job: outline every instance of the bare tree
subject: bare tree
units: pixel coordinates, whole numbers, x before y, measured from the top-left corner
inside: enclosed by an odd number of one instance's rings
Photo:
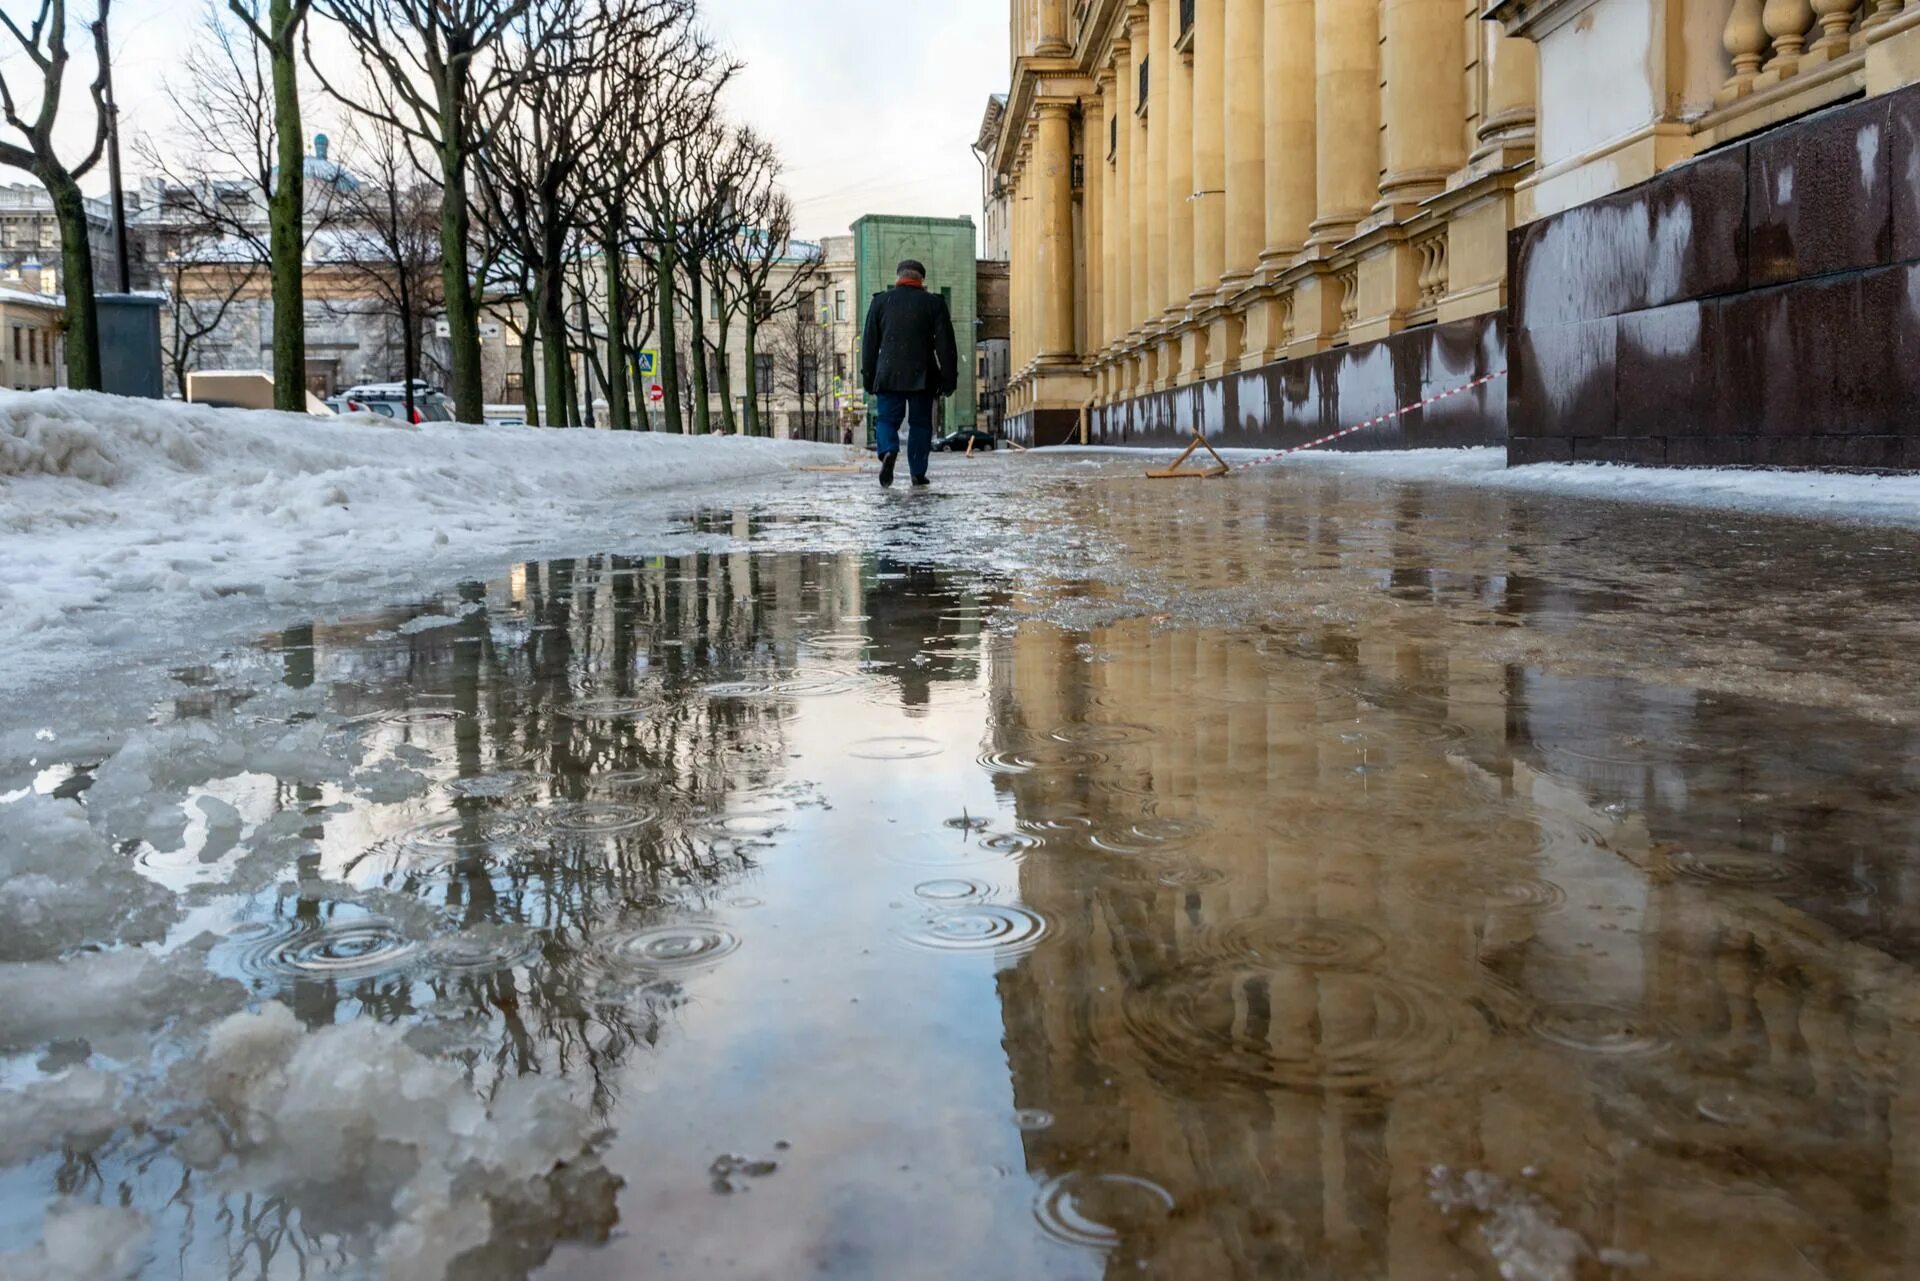
[[[773,150],[743,129],[749,147],[762,161],[744,172],[734,214],[741,225],[733,237],[718,244],[715,256],[721,268],[718,276],[731,284],[732,313],[742,319],[745,360],[747,435],[769,435],[771,430],[758,421],[758,337],[761,326],[794,309],[801,297],[810,295],[817,286],[822,260],[819,246],[794,242],[792,200],[777,186],[778,162]]]
[[[780,320],[769,327],[766,347],[770,368],[769,387],[761,391],[762,409],[768,409],[773,398],[790,397],[799,410],[800,430],[789,434],[797,438],[823,440],[823,431],[830,426],[837,428],[833,411],[837,404],[832,371],[833,348],[830,325],[823,323],[816,308],[805,305],[804,295],[801,304],[791,307]]]
[[[202,343],[223,327],[237,302],[255,292],[266,270],[265,264],[224,234],[219,226],[204,224],[197,230],[176,227],[171,253],[159,266],[170,305],[171,321],[166,354],[176,390],[185,396],[187,374],[198,367],[195,354]]]
[[[109,67],[107,23],[110,0],[97,0],[97,19],[90,25],[96,74],[88,89],[95,121],[91,143],[77,162],[65,161],[56,146],[55,133],[71,61],[66,0],[40,0],[33,21],[24,28],[9,10],[14,0],[0,9],[0,23],[38,74],[38,102],[29,104],[24,79],[0,69],[0,114],[18,141],[0,140],[0,164],[29,171],[49,192],[62,238],[62,274],[67,301],[66,364],[70,386],[97,391],[102,384],[98,319],[94,298],[94,275],[85,204],[78,182],[103,158],[110,124],[106,101]]]
[[[429,169],[414,155],[411,138],[379,114],[356,121],[355,152],[360,181],[341,192],[341,225],[327,237],[317,258],[321,267],[345,286],[341,292],[371,299],[375,313],[384,316],[398,337],[408,419],[415,415],[415,384],[423,374],[426,324],[442,307],[441,208],[443,196]]]
[[[432,155],[439,169],[441,275],[451,354],[451,382],[456,415],[461,421],[481,422],[484,402],[479,331],[480,292],[473,273],[469,174],[475,153],[487,145],[501,119],[514,109],[521,85],[516,78],[525,56],[505,49],[534,5],[563,4],[568,0],[317,0],[315,11],[338,24],[354,48],[367,84],[381,86],[381,93],[356,92],[341,85],[317,63],[308,38],[306,59],[327,91],[343,103],[400,131]],[[532,31],[546,32],[546,24],[533,24]]]

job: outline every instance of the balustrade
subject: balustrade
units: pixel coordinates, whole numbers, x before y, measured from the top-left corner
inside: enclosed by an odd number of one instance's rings
[[[1721,105],[1857,51],[1863,35],[1906,9],[1920,8],[1920,0],[1732,0],[1721,39],[1732,63],[1731,72],[1716,97]]]
[[[1417,284],[1419,300],[1418,307],[1423,310],[1436,307],[1448,289],[1447,230],[1443,225],[1413,242],[1413,247],[1419,258]]]

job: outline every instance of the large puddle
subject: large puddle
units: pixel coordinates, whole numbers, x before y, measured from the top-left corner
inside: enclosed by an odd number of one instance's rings
[[[1284,483],[1152,486],[1115,467],[1061,468],[1010,482],[1007,467],[905,501],[846,486],[690,515],[687,551],[524,564],[431,601],[289,630],[176,673],[176,690],[105,764],[49,750],[0,809],[0,1250],[8,1277],[466,1277],[1889,1278],[1920,1273],[1920,1062],[1915,995],[1920,599],[1913,537],[1405,489],[1306,475]]]

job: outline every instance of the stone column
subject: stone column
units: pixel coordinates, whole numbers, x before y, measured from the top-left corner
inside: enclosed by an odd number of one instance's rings
[[[1376,210],[1391,211],[1396,222],[1412,213],[1417,202],[1442,190],[1448,177],[1465,163],[1464,129],[1465,105],[1463,26],[1459,5],[1452,0],[1385,0],[1381,11],[1384,27],[1382,92],[1384,173],[1380,179]]]
[[[1129,322],[1130,259],[1125,234],[1127,211],[1127,174],[1124,145],[1128,136],[1121,89],[1113,65],[1102,69],[1099,76],[1105,134],[1100,138],[1098,162],[1102,173],[1104,190],[1102,216],[1102,314],[1101,347],[1111,345],[1125,333]],[[1127,62],[1125,41],[1116,41],[1115,59],[1123,68]],[[1107,140],[1111,136],[1116,142],[1113,162],[1107,161]]]
[[[1169,33],[1166,90],[1167,180],[1165,194],[1168,222],[1168,281],[1165,302],[1171,322],[1184,313],[1193,286],[1194,240],[1194,155],[1193,151],[1194,75],[1187,56],[1174,47],[1180,39],[1180,6],[1177,0],[1168,0]]]
[[[1048,56],[1065,55],[1071,51],[1067,31],[1067,0],[1037,0],[1039,7],[1039,27],[1036,53]]]
[[[1226,0],[1224,50],[1225,265],[1223,283],[1230,286],[1243,282],[1254,272],[1265,239],[1265,193],[1264,92],[1262,85],[1264,0]]]
[[[1315,214],[1309,238],[1310,249],[1321,253],[1351,236],[1355,224],[1368,213],[1378,193],[1379,155],[1379,98],[1377,0],[1314,0],[1315,162]]]
[[[1072,358],[1074,342],[1074,290],[1071,169],[1072,165],[1070,107],[1066,102],[1046,101],[1037,106],[1038,126],[1035,142],[1037,267],[1039,359]]]
[[[1224,36],[1226,0],[1197,0],[1192,77],[1193,129],[1193,274],[1192,301],[1197,305],[1213,297],[1225,267],[1226,209],[1225,198],[1225,137]]]
[[[1175,0],[1150,0],[1148,12],[1149,88],[1146,126],[1147,178],[1146,188],[1148,285],[1147,309],[1143,321],[1157,322],[1169,303],[1168,249],[1169,229],[1167,193],[1170,110],[1168,102],[1171,64],[1174,59],[1171,21]]]
[[[1476,132],[1476,147],[1471,158],[1477,161],[1496,153],[1503,153],[1503,164],[1512,164],[1533,155],[1536,114],[1537,54],[1534,41],[1507,36],[1500,22],[1481,22],[1484,98],[1481,121]]]
[[[1096,93],[1084,101],[1081,131],[1081,150],[1084,181],[1083,216],[1085,251],[1085,278],[1084,286],[1086,321],[1085,353],[1097,352],[1102,345],[1104,332],[1103,306],[1106,280],[1103,261],[1105,176],[1104,148],[1106,139],[1105,113],[1105,86],[1103,82]]]
[[[1315,48],[1307,34],[1314,30],[1314,0],[1265,0],[1263,47],[1265,162],[1265,205],[1263,269],[1269,277],[1285,270],[1304,245],[1315,214]]]
[[[1129,145],[1129,234],[1132,253],[1129,330],[1136,331],[1143,327],[1150,309],[1149,203],[1147,199],[1149,166],[1146,123],[1136,114],[1140,66],[1147,61],[1150,41],[1144,5],[1136,5],[1131,26],[1129,77],[1121,89],[1121,101],[1126,106],[1121,118],[1123,130],[1132,136]]]

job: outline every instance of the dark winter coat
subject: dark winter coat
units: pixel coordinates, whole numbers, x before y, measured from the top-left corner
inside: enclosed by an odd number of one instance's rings
[[[862,345],[862,381],[867,393],[954,395],[958,385],[956,340],[950,312],[944,296],[923,288],[897,285],[873,297],[865,322]]]

